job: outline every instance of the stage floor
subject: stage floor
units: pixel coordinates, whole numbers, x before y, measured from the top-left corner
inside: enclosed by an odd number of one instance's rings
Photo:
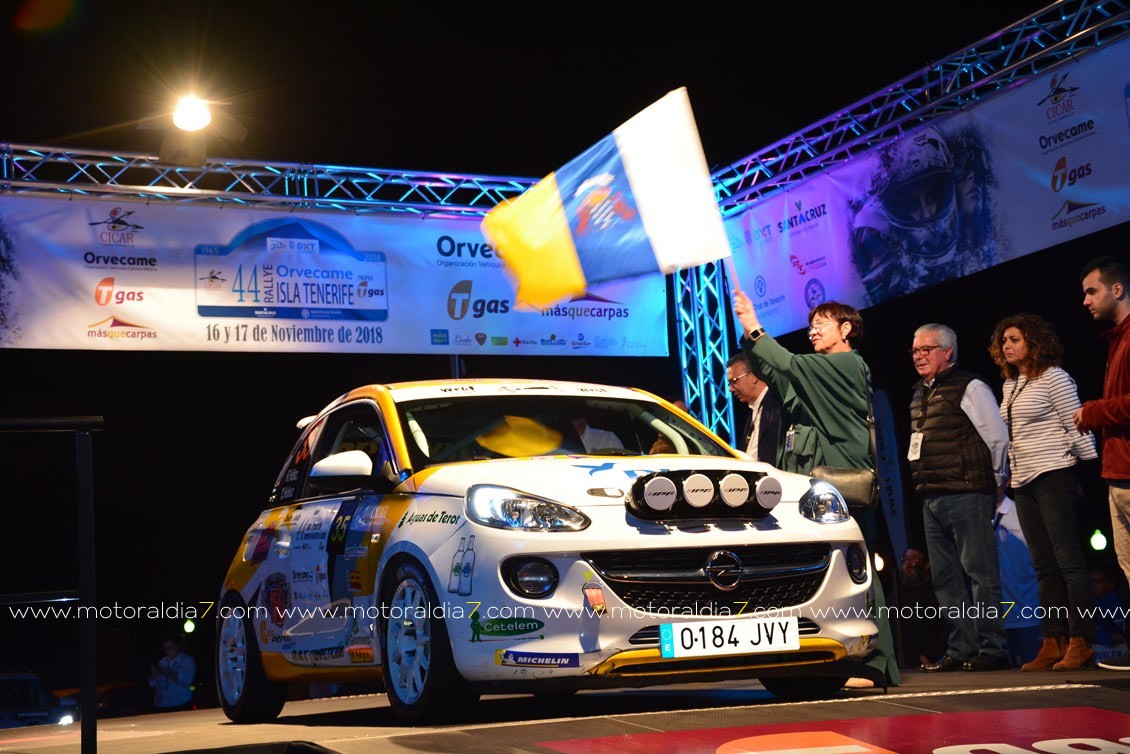
[[[738,754],[742,752],[832,754],[872,752],[969,754],[1082,751],[1130,754],[1130,673],[1098,670],[1067,673],[1026,674],[1011,670],[985,673],[924,674],[918,671],[904,672],[904,684],[884,692],[880,689],[845,691],[834,701],[780,704],[756,683],[744,682],[658,687],[639,690],[583,692],[571,697],[548,700],[527,696],[487,697],[446,725],[410,728],[396,724],[383,694],[289,702],[275,724],[236,726],[217,709],[99,720],[97,747],[99,754],[153,754],[167,752],[232,752],[262,754],[407,752],[617,754],[628,752],[664,752],[668,754]],[[80,731],[77,725],[68,728],[44,727],[0,730],[0,752],[79,753]]]

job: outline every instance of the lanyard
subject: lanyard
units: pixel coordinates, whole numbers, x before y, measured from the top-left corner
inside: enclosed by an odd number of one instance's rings
[[[1018,375],[1009,398],[1006,408],[1006,412],[1007,416],[1006,421],[1010,443],[1013,438],[1013,430],[1012,413],[1013,405],[1019,394],[1030,381],[1027,377],[1024,377],[1024,384],[1019,383],[1022,375]]]
[[[923,383],[921,400],[919,408],[919,415],[917,419],[917,423],[916,430],[921,433],[927,418],[927,408],[930,400],[938,386],[937,379],[935,379],[934,383],[927,388]]]

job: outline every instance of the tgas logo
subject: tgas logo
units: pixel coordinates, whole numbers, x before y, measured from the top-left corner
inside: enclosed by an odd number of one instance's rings
[[[1066,186],[1073,186],[1079,181],[1091,175],[1092,171],[1092,167],[1091,163],[1086,163],[1080,166],[1069,169],[1066,157],[1060,157],[1055,166],[1051,179],[1051,187],[1054,192],[1059,192]]]
[[[118,304],[129,302],[139,302],[143,300],[144,295],[143,291],[135,291],[115,290],[115,279],[111,277],[105,277],[97,284],[94,291],[94,299],[98,305],[103,306],[113,303]]]
[[[510,310],[510,301],[503,299],[473,299],[472,294],[472,282],[468,280],[463,280],[456,283],[449,293],[447,304],[447,310],[450,317],[455,320],[461,320],[470,312],[474,318],[478,319],[488,313],[495,314],[507,314]]]

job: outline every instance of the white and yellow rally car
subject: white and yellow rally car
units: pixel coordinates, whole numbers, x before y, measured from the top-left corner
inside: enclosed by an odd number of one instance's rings
[[[435,717],[488,693],[566,693],[585,688],[630,687],[731,678],[754,678],[782,698],[817,698],[834,694],[846,676],[861,675],[878,636],[869,596],[872,576],[865,544],[842,496],[829,484],[749,460],[684,412],[647,392],[622,387],[544,380],[489,379],[360,386],[300,423],[301,435],[278,477],[266,509],[251,526],[231,563],[222,590],[217,633],[217,682],[224,712],[235,722],[266,721],[280,714],[289,681],[383,681],[393,711],[406,722]]]

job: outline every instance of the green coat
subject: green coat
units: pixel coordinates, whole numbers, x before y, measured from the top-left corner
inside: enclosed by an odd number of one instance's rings
[[[873,468],[870,456],[870,435],[867,421],[870,369],[856,350],[829,354],[793,354],[768,335],[762,335],[755,344],[746,337],[741,343],[752,370],[760,376],[780,399],[782,404],[781,435],[778,445],[777,466],[783,470],[808,474],[813,467],[822,465],[845,468]],[[792,449],[786,450],[786,435],[790,426],[793,430]]]
[[[808,474],[814,466],[822,465],[845,468],[872,468],[869,427],[867,421],[871,376],[867,364],[855,350],[830,354],[792,354],[769,335],[762,335],[755,344],[743,337],[742,347],[752,370],[760,376],[782,401],[782,436],[778,445],[778,469]],[[886,675],[890,685],[900,685],[901,675],[895,655],[893,637],[885,611],[880,609],[877,624],[880,632],[876,649],[865,662]],[[874,547],[876,512],[864,513],[860,525],[869,544]],[[873,578],[875,606],[886,606],[886,601],[879,578]],[[791,425],[794,433],[792,451],[785,451],[784,434]]]

